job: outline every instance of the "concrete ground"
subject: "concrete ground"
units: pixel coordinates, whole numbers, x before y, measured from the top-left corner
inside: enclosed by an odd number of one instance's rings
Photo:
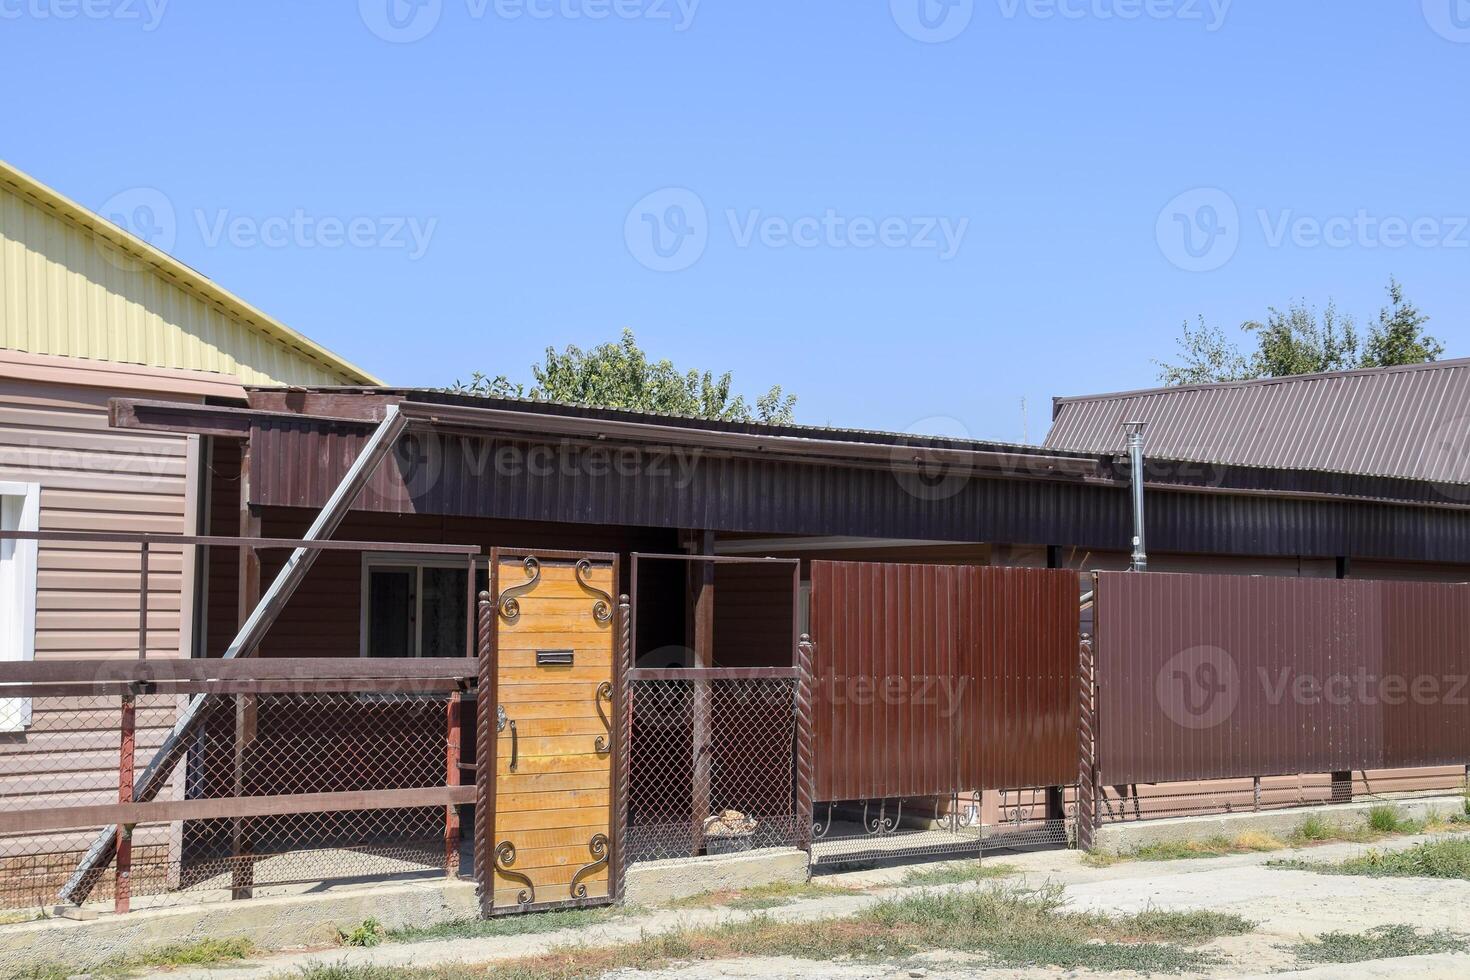
[[[1260,923],[1254,934],[1220,940],[1211,947],[1231,962],[1209,974],[1221,977],[1413,977],[1417,980],[1470,976],[1470,955],[1428,956],[1294,972],[1295,962],[1283,947],[1329,931],[1359,932],[1380,925],[1403,923],[1422,929],[1447,929],[1470,934],[1470,881],[1333,876],[1265,867],[1267,861],[1300,854],[1326,862],[1360,853],[1366,845],[1333,844],[1303,850],[1166,862],[1127,862],[1104,868],[1086,867],[1077,851],[1049,851],[987,859],[1017,867],[1019,880],[1036,886],[1048,881],[1062,884],[1073,909],[1129,913],[1147,908],[1233,912]],[[227,970],[169,970],[170,980],[265,980],[318,964],[371,964],[400,967],[486,963],[531,955],[569,944],[604,945],[633,941],[644,935],[676,928],[745,920],[759,913],[783,921],[808,921],[854,914],[880,898],[907,891],[900,883],[908,868],[888,868],[822,876],[824,882],[868,890],[854,895],[809,899],[760,913],[721,908],[642,911],[592,927],[520,936],[385,945],[364,949],[339,949],[268,957],[246,967]],[[964,977],[1049,978],[1084,975],[1052,969],[996,970],[957,953],[936,953],[904,966],[761,959],[697,963],[624,976],[641,980],[711,980],[717,978],[839,977],[852,980],[923,975],[932,980]],[[1379,848],[1404,849],[1429,838],[1407,837],[1372,845]],[[972,889],[974,883],[943,887]]]

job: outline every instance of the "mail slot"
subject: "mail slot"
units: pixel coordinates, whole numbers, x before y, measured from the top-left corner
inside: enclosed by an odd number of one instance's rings
[[[571,666],[574,661],[574,652],[570,650],[537,650],[536,659],[537,666]]]

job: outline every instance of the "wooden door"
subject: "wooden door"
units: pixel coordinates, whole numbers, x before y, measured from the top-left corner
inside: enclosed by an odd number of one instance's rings
[[[614,640],[616,561],[612,556],[568,557],[499,552],[494,555],[497,629],[495,652],[497,738],[494,792],[494,911],[505,911],[611,902],[609,860],[612,855]]]

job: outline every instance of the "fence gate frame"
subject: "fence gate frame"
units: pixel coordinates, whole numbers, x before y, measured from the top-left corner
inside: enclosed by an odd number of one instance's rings
[[[813,712],[812,651],[810,637],[801,630],[802,560],[794,558],[676,553],[635,553],[630,553],[630,593],[623,596],[623,662],[620,680],[620,723],[623,732],[621,777],[623,789],[618,815],[624,836],[623,872],[633,855],[636,832],[628,829],[634,797],[632,758],[636,753],[634,732],[635,684],[693,684],[691,745],[696,786],[692,801],[689,855],[694,857],[703,847],[703,819],[697,815],[699,770],[709,779],[710,748],[716,740],[709,717],[721,688],[733,688],[744,698],[761,684],[789,684],[791,688],[791,738],[789,747],[791,831],[779,845],[794,846],[810,854],[812,834],[813,750]],[[688,614],[697,618],[695,646],[708,641],[709,650],[690,649],[695,658],[695,666],[668,668],[635,666],[640,564],[652,561],[682,563],[691,573],[701,566],[711,575],[718,566],[761,566],[790,569],[790,662],[786,666],[724,667],[698,663],[702,652],[713,658],[714,608],[698,599]],[[701,713],[708,742],[700,750]],[[696,638],[702,630],[706,639]]]
[[[625,664],[629,625],[627,595],[613,599],[620,581],[621,561],[615,552],[491,547],[487,588],[477,596],[477,633],[478,681],[476,723],[476,797],[474,835],[474,872],[481,915],[488,918],[533,911],[610,905],[620,900],[624,890],[624,855],[626,780]],[[502,619],[515,620],[520,614],[520,597],[530,595],[540,583],[542,567],[571,567],[576,581],[587,594],[589,615],[611,628],[608,679],[598,684],[594,697],[597,713],[608,731],[595,737],[596,751],[609,753],[607,831],[592,834],[585,861],[566,887],[568,897],[540,901],[531,880],[514,867],[516,852],[512,838],[499,839],[496,820],[500,690],[499,659]],[[516,904],[496,906],[496,871],[527,884]],[[588,895],[582,880],[604,866],[608,869],[607,895]],[[526,580],[502,584],[499,573],[503,561],[519,559],[527,571]],[[611,569],[611,591],[600,590],[583,576],[597,566]]]

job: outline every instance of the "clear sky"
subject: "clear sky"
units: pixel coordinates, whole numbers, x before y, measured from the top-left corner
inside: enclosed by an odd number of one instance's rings
[[[1470,100],[1470,0],[336,0],[0,0],[0,156],[84,204],[133,223],[192,267],[394,384],[445,385],[475,369],[521,377],[546,345],[595,344],[631,327],[648,350],[683,365],[732,370],[746,392],[781,383],[798,394],[801,422],[1040,441],[1054,396],[1151,385],[1185,318],[1232,326],[1297,297],[1371,317],[1395,274],[1453,355],[1470,355]]]

